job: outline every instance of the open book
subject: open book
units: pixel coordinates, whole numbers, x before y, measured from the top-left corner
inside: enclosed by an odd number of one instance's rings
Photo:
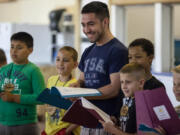
[[[38,101],[51,105],[57,107],[64,109],[68,109],[72,104],[72,101],[69,100],[62,97],[58,95],[56,95],[56,91],[51,90],[47,88],[44,90],[43,90],[37,98]]]
[[[73,103],[69,100],[65,98],[72,97],[90,96],[100,96],[101,94],[98,90],[94,89],[82,88],[66,87],[53,87],[50,89],[47,88],[41,92],[37,99],[37,100],[50,105],[58,107],[64,109],[68,109],[72,104]]]
[[[67,97],[65,98],[72,97],[80,97],[84,96],[82,97],[87,96],[101,96],[101,94],[97,89],[83,88],[67,87],[52,87],[51,90],[56,91],[57,91],[56,93],[58,94],[59,91],[59,94],[63,97]]]
[[[90,128],[96,128],[99,123],[98,120],[102,120],[106,122],[112,122],[109,115],[103,111],[87,100],[84,98],[82,97],[73,102],[73,103],[69,109],[67,111],[62,119],[62,121],[64,121],[80,125]]]
[[[145,134],[141,131],[146,131],[150,129],[154,129],[154,128],[159,126],[159,125],[165,130],[168,135],[175,135],[180,133],[180,121],[168,97],[164,88],[163,87],[161,88],[154,89],[152,90],[138,91],[135,93],[136,109],[136,116],[138,128],[140,125],[140,130],[138,130],[138,135],[143,135]]]

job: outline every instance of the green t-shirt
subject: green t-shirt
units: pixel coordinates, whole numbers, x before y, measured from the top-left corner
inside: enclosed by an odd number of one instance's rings
[[[37,122],[36,104],[40,103],[36,101],[37,96],[39,95],[41,91],[45,89],[45,84],[44,79],[41,73],[39,68],[34,64],[30,62],[28,64],[22,65],[17,65],[13,63],[11,63],[5,66],[0,69],[0,92],[4,91],[4,85],[10,83],[14,85],[14,89],[11,93],[20,95],[20,102],[19,104],[12,102],[5,102],[0,99],[0,124],[5,125],[10,125],[8,126],[15,125],[20,125]]]

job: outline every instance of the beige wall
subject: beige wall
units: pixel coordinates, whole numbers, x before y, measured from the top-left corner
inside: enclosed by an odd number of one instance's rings
[[[154,39],[154,10],[153,6],[130,6],[132,7],[127,7],[127,26],[128,32],[127,30],[128,43],[129,43],[136,38],[140,38],[142,37],[147,38],[153,41]]]
[[[154,41],[154,6],[152,5],[150,6],[137,6],[127,7],[127,17],[128,35],[128,43],[129,43],[136,38],[143,37],[147,38],[153,41]],[[174,38],[180,40],[180,5],[175,5],[174,7],[174,11],[173,15],[174,19],[173,18],[174,29],[173,27],[174,34]]]
[[[174,36],[175,38],[180,40],[180,5],[176,5],[178,6],[175,6],[174,11]]]
[[[17,0],[13,2],[10,2],[0,3],[0,22],[10,22],[23,23],[42,24],[48,24],[49,22],[49,17],[48,19],[49,13],[50,11],[57,8],[62,8],[68,6],[74,5],[75,1],[73,0]]]
[[[48,24],[49,20],[48,16],[50,11],[57,8],[69,7],[73,7],[73,4],[74,6],[76,0],[17,0],[14,2],[0,3],[0,22],[12,22],[23,23],[44,24]],[[127,12],[128,38],[128,43],[135,39],[135,38],[144,37],[154,41],[154,7],[152,6],[134,6],[132,7],[127,7]],[[180,14],[180,5],[175,5],[174,8],[174,34],[176,39],[180,39]],[[70,12],[74,13],[73,12],[73,8],[69,8]]]

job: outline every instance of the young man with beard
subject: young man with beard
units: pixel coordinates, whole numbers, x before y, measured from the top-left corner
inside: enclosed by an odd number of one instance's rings
[[[70,85],[76,87],[94,88],[99,90],[102,94],[102,96],[92,97],[87,97],[91,102],[110,115],[114,112],[118,94],[120,89],[120,81],[119,72],[122,66],[128,63],[128,52],[126,47],[116,38],[112,34],[109,27],[109,19],[110,21],[109,13],[107,5],[101,2],[93,1],[95,2],[91,2],[84,6],[81,12],[82,16],[81,25],[82,23],[83,30],[90,42],[94,43],[85,50],[81,58],[79,66],[80,71],[80,75],[79,79],[77,83]],[[97,128],[93,129],[83,127],[81,131],[81,135],[102,135],[107,134],[103,129],[100,123]]]

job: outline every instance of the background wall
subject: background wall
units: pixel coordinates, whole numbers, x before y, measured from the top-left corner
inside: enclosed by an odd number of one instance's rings
[[[129,43],[136,38],[143,37],[150,39],[152,41],[154,41],[154,6],[152,5],[147,5],[143,6],[133,6],[127,7],[127,18],[128,36],[127,34],[128,39],[128,43]],[[174,7],[174,15],[173,13],[174,21],[174,35],[175,39],[180,39],[180,14],[180,5],[173,5]]]
[[[42,24],[48,24],[49,22],[49,12],[54,9],[59,8],[69,7],[70,12],[74,13],[73,12],[73,8],[72,8],[75,3],[75,0],[17,0],[13,2],[0,3],[0,22],[12,22],[21,23]],[[154,7],[155,6],[152,5],[148,6],[136,6],[126,7],[127,9],[127,16],[128,36],[128,43],[132,41],[134,39],[140,37],[144,37],[154,41]],[[179,16],[180,10],[180,5],[174,5],[174,34],[176,39],[180,39],[180,14]],[[83,0],[84,3],[89,0]],[[106,1],[108,0],[103,0]]]
[[[129,43],[136,38],[138,38],[143,37],[152,40],[150,41],[154,41],[154,8],[153,6],[149,6],[145,5],[146,6],[133,6],[127,7],[127,29],[128,29],[127,33],[127,37],[128,43]]]
[[[16,0],[13,2],[0,3],[0,22],[11,22],[22,23],[41,24],[48,24],[49,22],[49,12],[54,9],[58,8],[71,7],[71,5],[74,5],[75,1],[73,0]]]
[[[174,32],[175,38],[180,40],[180,5],[176,5],[175,7],[174,5]]]

